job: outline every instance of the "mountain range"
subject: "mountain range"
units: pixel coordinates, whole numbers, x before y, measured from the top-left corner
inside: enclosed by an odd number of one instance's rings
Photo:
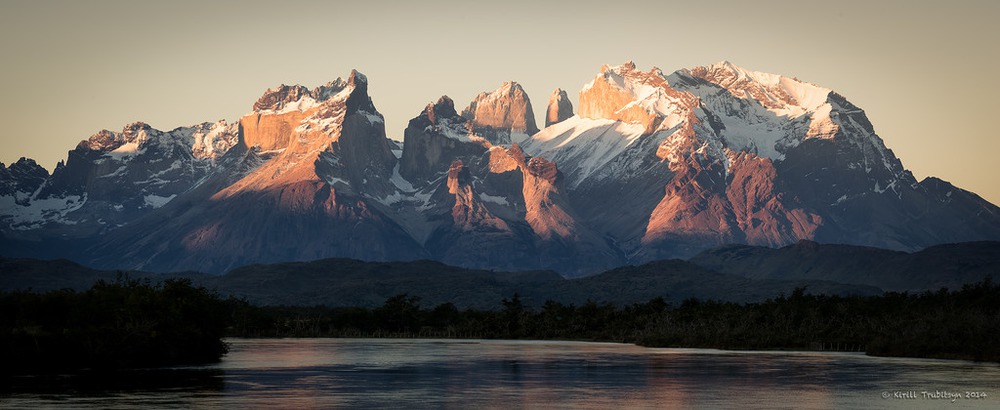
[[[518,294],[527,306],[539,307],[550,300],[566,304],[609,303],[621,306],[663,297],[675,303],[691,298],[741,302],[758,301],[790,294],[797,288],[806,288],[810,293],[832,295],[876,295],[882,293],[878,287],[837,283],[825,280],[755,279],[712,271],[681,260],[658,261],[638,266],[622,267],[583,278],[567,279],[551,271],[501,272],[456,267],[429,260],[398,262],[367,262],[349,259],[334,258],[305,262],[247,265],[218,276],[195,273],[156,274],[145,272],[127,272],[129,278],[156,283],[167,278],[185,278],[219,293],[224,297],[231,295],[258,305],[287,306],[377,307],[393,296],[404,294],[419,298],[424,306],[430,307],[449,302],[461,308],[496,309],[502,299]],[[121,271],[94,270],[65,260],[0,259],[0,291],[27,291],[42,292],[70,289],[80,291],[88,289],[98,280],[115,281]]]
[[[604,67],[580,90],[575,108],[564,89],[552,92],[540,130],[527,92],[513,80],[478,95],[461,112],[447,95],[429,103],[410,120],[401,143],[386,137],[384,119],[368,92],[368,78],[358,72],[314,88],[284,85],[268,90],[236,124],[218,120],[162,132],[139,121],[118,132],[104,130],[79,143],[51,173],[28,158],[0,168],[0,256],[68,259],[96,268],[118,268],[162,272],[198,271],[219,274],[247,264],[305,261],[336,257],[375,261],[435,260],[462,267],[506,271],[548,269],[573,277],[667,258],[688,258],[721,245],[738,244],[776,248],[804,240],[910,251],[945,243],[1000,240],[1000,207],[933,176],[918,182],[875,132],[865,112],[834,91],[792,78],[748,70],[727,62],[666,73],[656,68],[644,71],[629,63]]]
[[[156,282],[173,277],[185,278],[226,296],[231,295],[261,305],[377,307],[391,297],[403,294],[419,298],[426,308],[449,302],[461,308],[497,309],[501,300],[517,293],[528,306],[540,307],[550,300],[565,304],[610,303],[621,306],[663,297],[675,304],[690,298],[739,302],[757,302],[792,294],[801,287],[809,294],[873,296],[887,291],[919,293],[947,288],[954,291],[1000,274],[1000,242],[975,242],[935,246],[913,253],[850,245],[819,244],[808,240],[780,248],[732,245],[707,250],[686,261],[674,259],[620,267],[582,278],[567,279],[553,271],[504,272],[462,268],[427,260],[400,262],[367,262],[343,258],[241,266],[218,276],[194,272],[163,274],[128,271],[129,278]],[[45,292],[65,289],[86,290],[98,280],[114,281],[123,271],[95,270],[66,260],[0,259],[0,292],[21,291]]]

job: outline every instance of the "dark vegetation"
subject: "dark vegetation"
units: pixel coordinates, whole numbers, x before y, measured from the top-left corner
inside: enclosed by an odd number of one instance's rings
[[[551,271],[501,272],[456,267],[433,261],[371,262],[337,258],[313,261],[254,265],[237,268],[221,276],[192,273],[170,273],[169,277],[189,278],[196,285],[216,290],[222,294],[245,298],[255,305],[279,305],[377,308],[390,296],[401,294],[420,295],[422,303],[433,306],[450,302],[460,309],[494,309],[501,299],[517,293],[526,307],[539,308],[548,300],[566,304],[582,305],[589,300],[604,301],[619,305],[641,303],[668,294],[677,301],[691,298],[740,302],[757,302],[792,292],[796,287],[805,287],[818,294],[855,295],[875,295],[883,293],[878,287],[837,283],[820,280],[786,280],[752,279],[741,276],[714,272],[681,260],[668,260],[617,268],[593,276],[568,280]],[[40,292],[69,288],[80,291],[87,290],[97,279],[114,280],[117,272],[93,270],[65,260],[48,261],[0,258],[0,291],[30,290]],[[130,277],[159,281],[168,276],[151,273],[129,272]]]
[[[217,361],[228,349],[222,339],[230,321],[231,303],[205,289],[192,286],[189,279],[171,279],[155,284],[122,276],[113,282],[99,281],[89,290],[81,292],[70,290],[54,291],[42,294],[24,292],[0,293],[0,360],[6,373],[41,373],[71,369],[111,370]]]
[[[223,337],[394,337],[536,339],[615,341],[658,347],[690,347],[732,349],[791,349],[861,351],[876,355],[1000,361],[1000,287],[989,279],[957,290],[916,293],[889,292],[880,296],[836,296],[807,294],[804,288],[761,302],[742,303],[690,298],[679,301],[658,296],[641,303],[584,302],[568,303],[550,300],[530,305],[516,292],[491,308],[461,308],[452,303],[422,304],[421,297],[402,294],[387,298],[379,307],[283,306],[260,306],[243,299],[224,299],[212,291],[192,285],[191,279],[137,280],[121,276],[116,281],[100,281],[87,291],[59,290],[46,293],[0,292],[0,373],[38,373],[83,369],[110,370],[217,361],[227,350]],[[671,287],[658,287],[666,293]]]
[[[400,295],[390,298],[379,308],[281,307],[257,307],[244,302],[234,303],[232,335],[242,337],[411,337],[587,340],[625,342],[654,347],[687,347],[733,349],[785,349],[863,351],[875,355],[1000,361],[1000,345],[995,341],[1000,335],[1000,287],[988,279],[977,284],[964,286],[961,290],[918,293],[888,293],[882,296],[819,296],[807,294],[800,287],[791,294],[762,302],[745,304],[689,299],[676,305],[662,298],[624,306],[589,301],[578,306],[549,301],[539,308],[526,308],[518,295],[503,299],[500,310],[457,309],[451,302],[423,308],[418,297]]]

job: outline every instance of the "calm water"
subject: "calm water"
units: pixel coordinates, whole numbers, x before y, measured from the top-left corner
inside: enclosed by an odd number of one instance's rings
[[[15,378],[0,390],[0,408],[219,408],[252,409],[266,407],[295,408],[676,408],[1000,408],[1000,365],[955,361],[877,358],[847,353],[779,352],[732,352],[692,349],[654,349],[618,344],[561,342],[350,339],[231,340],[232,350],[221,363],[209,366],[131,372],[112,379],[90,375]],[[925,397],[923,392],[961,394],[955,401]],[[966,392],[986,392],[986,399],[966,399]]]

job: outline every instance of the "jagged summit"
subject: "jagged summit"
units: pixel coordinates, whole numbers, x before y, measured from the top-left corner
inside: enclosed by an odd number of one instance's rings
[[[0,197],[4,196],[8,196],[25,203],[28,197],[36,191],[45,181],[49,176],[48,171],[36,163],[33,159],[22,157],[7,168],[3,163],[0,163]]]
[[[691,256],[707,248],[729,243],[782,246],[805,240],[913,250],[939,243],[1000,239],[1000,209],[972,193],[930,176],[918,183],[880,139],[863,110],[832,90],[792,78],[750,70],[726,61],[666,74],[656,67],[643,70],[630,60],[617,66],[606,65],[580,90],[576,116],[566,92],[558,88],[549,97],[544,130],[537,130],[528,94],[513,80],[480,94],[461,112],[447,95],[414,110],[400,147],[386,138],[383,118],[368,95],[368,79],[358,71],[314,88],[284,85],[267,90],[237,125],[218,120],[163,132],[141,122],[127,125],[119,132],[104,130],[81,142],[51,174],[27,159],[0,168],[0,252],[31,251],[33,257],[74,257],[93,266],[160,271],[197,270],[219,273],[242,264],[345,257],[384,261],[429,258],[465,266],[504,270],[551,269],[573,275],[658,259]]]
[[[555,89],[550,97],[546,113],[545,127],[548,127],[552,125],[563,121],[573,116],[573,106],[565,90],[559,88]]]
[[[676,91],[670,85],[661,71],[655,67],[647,72],[637,70],[634,62],[629,61],[619,66],[602,66],[601,72],[580,91],[578,115],[583,118],[594,119],[609,119],[643,126],[646,134],[650,134],[660,129],[672,128],[688,117],[691,109],[697,105],[695,97],[689,94]]]
[[[420,130],[431,132],[447,138],[465,142],[475,141],[479,143],[486,142],[483,138],[474,133],[472,122],[458,113],[455,108],[453,100],[445,94],[436,101],[428,104],[420,115],[411,119],[407,129]]]
[[[341,173],[348,172],[342,165],[353,160],[342,157],[346,146],[358,150],[355,154],[360,157],[363,153],[374,156],[380,174],[390,171],[396,160],[384,138],[384,120],[367,93],[367,77],[354,69],[346,81],[340,78],[309,91],[303,86],[279,87],[279,90],[294,89],[295,100],[283,98],[271,88],[261,100],[277,100],[280,104],[264,105],[267,109],[253,111],[240,119],[244,147],[257,149],[269,160],[254,172],[219,193],[220,197],[238,196],[241,190],[251,189],[264,191],[308,180],[321,180],[333,185],[341,183],[341,190],[347,192],[367,178],[353,175],[348,179]],[[363,157],[362,162],[373,159]]]
[[[832,91],[828,89],[795,79],[779,75],[749,70],[727,61],[723,61],[709,66],[697,67],[693,69],[681,71],[715,84],[730,91],[736,96],[742,98],[753,98],[779,115],[785,115],[794,117],[819,110],[827,102],[827,98]]]
[[[445,96],[440,97],[437,102],[431,102],[426,106],[422,117],[420,116],[410,120],[411,122],[416,121],[422,118],[426,118],[432,125],[438,122],[438,118],[453,118],[459,116],[454,107],[454,101],[446,95]]]
[[[404,132],[403,149],[400,159],[399,171],[402,178],[412,181],[422,181],[447,170],[453,160],[460,157],[479,155],[491,145],[486,139],[474,132],[474,127],[471,120],[459,115],[455,109],[453,100],[445,95],[430,103],[415,117],[410,120]]]
[[[174,150],[176,146],[183,150],[191,150],[194,157],[201,159],[215,159],[223,154],[236,143],[236,128],[223,120],[213,123],[204,123],[175,129],[167,132],[156,129],[146,123],[139,121],[124,126],[121,132],[103,130],[80,142],[76,147],[76,151],[94,151],[116,159],[127,159],[143,153],[151,146],[157,147],[155,151],[160,153]]]
[[[538,132],[530,100],[521,85],[513,81],[507,81],[494,91],[488,93],[483,92],[476,96],[462,112],[462,116],[470,120],[476,133],[482,136],[495,145],[507,145],[523,141],[529,136]]]
[[[704,122],[697,118],[699,99],[690,93],[674,90],[660,70],[656,68],[645,71],[638,70],[632,61],[618,66],[604,65],[592,81],[584,85],[579,94],[579,106],[577,115],[546,128],[524,143],[525,150],[532,155],[545,157],[555,161],[566,175],[570,186],[575,187],[591,177],[603,178],[612,177],[612,173],[631,172],[643,162],[619,157],[639,143],[648,147],[643,150],[659,159],[667,158],[673,161],[686,154],[682,151],[696,149],[704,144],[692,139],[697,133],[696,127],[704,127]],[[717,144],[711,144],[705,148],[718,153],[722,148]],[[603,169],[613,165],[615,170]]]
[[[315,138],[321,135],[339,135],[337,128],[341,126],[345,117],[359,113],[370,122],[384,123],[384,118],[378,111],[367,92],[367,77],[354,69],[346,81],[339,77],[335,80],[310,91],[305,86],[283,86],[267,90],[254,106],[254,111],[245,115],[240,121],[244,145],[248,147],[257,147],[264,152],[274,152],[292,147],[313,151],[329,137]],[[312,136],[308,141],[301,138],[295,140],[291,139],[295,133]],[[321,133],[309,133],[308,130],[317,130]]]
[[[291,86],[282,84],[281,86],[268,89],[253,106],[253,111],[263,111],[268,110],[275,111],[279,111],[283,109],[289,104],[299,101],[306,97],[312,98],[312,94],[306,87],[299,85]]]
[[[140,121],[126,125],[120,133],[116,133],[108,130],[103,130],[82,141],[77,145],[77,149],[81,149],[97,151],[113,151],[118,149],[127,143],[138,144],[145,142],[150,136],[151,131],[155,135],[159,135],[159,131],[153,129],[147,124]]]
[[[253,112],[265,114],[282,114],[294,111],[307,111],[317,107],[323,103],[332,100],[347,100],[348,110],[352,112],[362,110],[373,114],[377,112],[367,93],[368,80],[366,76],[357,70],[352,70],[347,80],[339,77],[335,80],[310,90],[306,87],[301,85],[284,85],[266,90],[253,106]]]

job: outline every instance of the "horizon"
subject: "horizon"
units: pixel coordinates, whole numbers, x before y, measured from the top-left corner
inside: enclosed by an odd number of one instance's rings
[[[783,1],[767,1],[763,7],[727,1],[724,6],[640,4],[641,15],[617,13],[599,2],[480,4],[441,1],[416,5],[294,3],[230,2],[163,4],[108,1],[90,3],[13,1],[0,4],[0,50],[7,58],[1,85],[8,93],[1,111],[9,129],[0,137],[0,161],[8,165],[21,157],[33,158],[50,172],[78,142],[103,129],[118,131],[127,124],[141,120],[162,131],[216,120],[238,121],[266,89],[282,84],[299,84],[312,88],[358,69],[370,78],[369,95],[386,120],[386,136],[400,141],[407,122],[440,96],[449,95],[461,110],[480,92],[493,90],[506,80],[519,82],[532,100],[536,123],[543,125],[548,96],[557,88],[565,89],[578,110],[577,92],[596,75],[602,64],[617,65],[631,59],[644,71],[657,66],[666,73],[725,60],[748,69],[782,75],[832,89],[866,111],[878,134],[919,180],[929,176],[939,177],[997,204],[1000,196],[991,154],[1000,148],[989,119],[1000,106],[985,90],[1000,88],[997,76],[949,74],[945,69],[973,69],[1000,64],[1000,52],[993,46],[1000,38],[1000,28],[992,24],[1000,4],[971,1],[945,5],[902,2],[841,2],[842,9]],[[774,31],[746,24],[770,20]]]

